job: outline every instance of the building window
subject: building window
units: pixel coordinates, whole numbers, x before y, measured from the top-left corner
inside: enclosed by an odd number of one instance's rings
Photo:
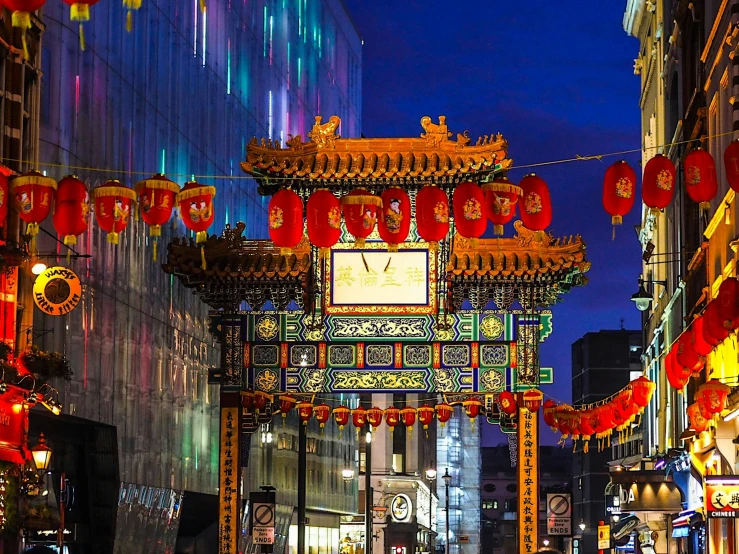
[[[393,454],[393,471],[396,473],[404,473],[403,458],[403,454]]]
[[[495,492],[496,488],[495,484],[489,483],[488,483],[483,486],[483,490],[486,492],[490,493]]]

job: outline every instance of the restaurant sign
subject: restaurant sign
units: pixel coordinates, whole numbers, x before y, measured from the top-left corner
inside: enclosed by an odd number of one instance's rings
[[[0,460],[10,462],[16,464],[23,464],[30,458],[30,454],[26,451],[28,426],[28,405],[20,402],[15,402],[0,396]]]
[[[707,476],[704,481],[705,485],[705,490],[704,499],[706,516],[710,518],[739,518],[739,478],[734,477],[716,476]]]
[[[517,462],[518,478],[518,535],[519,539],[518,552],[522,554],[527,554],[536,552],[538,548],[538,523],[539,503],[538,420],[537,413],[522,407],[519,411],[518,436],[518,445],[519,457]]]
[[[33,287],[33,295],[36,306],[46,314],[54,316],[65,315],[74,309],[80,301],[82,293],[81,283],[77,275],[69,268],[59,266],[48,268],[36,278]]]

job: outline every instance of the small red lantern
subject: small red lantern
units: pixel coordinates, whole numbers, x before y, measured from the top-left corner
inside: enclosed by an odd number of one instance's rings
[[[498,397],[498,403],[500,408],[502,412],[509,416],[510,416],[516,413],[518,409],[517,403],[514,394],[509,391],[502,391]]]
[[[699,387],[699,391],[703,391],[703,399],[710,414],[720,414],[726,407],[726,403],[728,395],[730,391],[730,387],[715,379],[711,379]]]
[[[55,180],[44,176],[37,171],[31,171],[10,180],[10,190],[15,200],[15,209],[20,219],[27,223],[27,233],[32,239],[31,252],[35,252],[35,239],[39,231],[39,224],[45,220],[50,212],[57,184]]]
[[[100,0],[64,0],[64,2],[70,6],[70,20],[79,22],[79,30],[80,48],[83,52],[85,49],[85,42],[83,28],[83,22],[89,21],[90,17],[89,7],[95,4]]]
[[[524,177],[521,181],[519,185],[523,192],[521,200],[521,220],[525,227],[531,230],[538,231],[546,229],[551,223],[552,217],[552,210],[551,199],[548,187],[545,181],[533,173]]]
[[[68,246],[77,245],[77,237],[87,230],[90,212],[89,197],[86,185],[75,176],[67,176],[59,181],[55,198],[55,206],[52,218],[55,229],[58,234],[63,236],[63,243]]]
[[[595,432],[593,424],[593,410],[585,410],[580,412],[579,430],[583,444],[583,453],[589,453],[589,442]]]
[[[705,389],[699,388],[694,395],[694,401],[698,406],[702,417],[710,421],[713,417],[713,413],[709,410],[708,403],[706,398]]]
[[[241,392],[241,400],[242,408],[246,413],[250,413],[253,409],[254,405],[254,392],[250,390]]]
[[[718,305],[718,313],[723,325],[726,329],[733,330],[739,327],[739,280],[733,277],[728,277],[721,283],[716,301]]]
[[[196,243],[200,244],[207,240],[207,230],[214,221],[213,199],[215,198],[216,192],[215,187],[211,186],[202,185],[194,181],[186,183],[182,190],[176,196],[176,202],[179,208],[182,219],[186,227],[190,230],[196,233]]]
[[[475,420],[480,414],[483,404],[480,400],[473,398],[466,400],[462,403],[466,416],[470,419],[473,430],[475,425]]]
[[[406,240],[410,229],[411,217],[411,205],[409,196],[401,187],[393,186],[384,190],[381,195],[382,203],[383,207],[380,213],[378,225],[378,230],[381,238],[387,243],[389,252],[397,251],[398,245]]]
[[[356,435],[358,440],[360,429],[366,424],[367,418],[367,412],[363,407],[359,407],[351,410],[352,418],[352,422],[356,429]]]
[[[338,241],[341,235],[341,210],[340,203],[337,197],[327,189],[318,189],[309,198],[306,207],[307,229],[308,237],[312,245],[319,248],[319,258],[323,259],[327,257],[330,250]]]
[[[279,247],[282,255],[290,255],[294,247],[298,245],[303,235],[303,202],[299,195],[290,189],[282,189],[273,195],[269,203],[268,212],[268,224],[270,237],[275,245]]]
[[[429,185],[424,187],[417,193],[416,200],[416,221],[419,236],[433,246],[446,237],[449,231],[449,200],[446,193],[438,187],[434,185]]]
[[[698,355],[693,346],[692,335],[690,332],[683,332],[677,340],[676,349],[676,360],[679,365],[692,373],[700,372],[704,365],[703,359]]]
[[[470,245],[473,249],[477,247],[479,237],[483,235],[487,226],[487,221],[485,211],[485,200],[483,191],[476,183],[466,182],[458,185],[455,189],[453,195],[454,220],[457,232],[463,237],[469,239]]]
[[[349,421],[351,411],[348,407],[344,406],[339,406],[333,409],[333,413],[335,421],[339,427],[340,435]]]
[[[693,335],[693,344],[696,352],[701,356],[705,357],[709,355],[712,350],[712,345],[707,342],[704,335],[704,316],[700,314],[693,322],[690,328],[690,331]]]
[[[631,382],[630,386],[632,393],[632,397],[634,402],[639,408],[644,409],[649,403],[656,388],[656,384],[644,376],[640,376],[639,378]]]
[[[324,403],[314,406],[314,414],[316,419],[319,423],[322,430],[324,429],[325,425],[329,420],[331,413],[331,408],[327,404]]]
[[[451,418],[454,410],[452,406],[443,402],[436,405],[435,408],[436,414],[442,428],[443,429],[447,421]]]
[[[686,385],[690,378],[691,373],[688,369],[687,373],[678,364],[675,358],[676,354],[676,348],[672,348],[665,357],[665,374],[670,385],[674,388],[681,392]]]
[[[626,161],[621,160],[611,165],[607,170],[604,177],[603,188],[603,203],[604,209],[612,216],[612,226],[621,225],[623,216],[630,212],[634,204],[636,189],[636,176],[634,170],[630,167]]]
[[[707,211],[710,207],[710,201],[714,199],[718,191],[718,186],[716,170],[714,160],[710,153],[701,148],[696,148],[687,154],[684,161],[685,183],[686,191],[692,200],[699,203],[701,211]]]
[[[125,230],[129,223],[132,211],[131,207],[136,198],[135,192],[116,180],[112,180],[91,190],[91,195],[94,201],[94,209],[98,226],[107,233],[107,241],[116,246],[119,242],[119,234]]]
[[[385,419],[386,423],[390,429],[391,436],[394,431],[395,426],[397,426],[400,421],[400,410],[393,406],[389,406],[385,411]]]
[[[562,439],[566,439],[570,435],[571,431],[572,416],[573,408],[568,405],[561,405],[556,407],[555,416],[555,420],[557,429],[562,436]]]
[[[708,420],[701,415],[700,408],[697,403],[689,405],[687,409],[687,413],[690,423],[692,429],[697,433],[701,433],[707,429],[708,424]]]
[[[377,220],[377,210],[382,207],[382,199],[363,188],[357,188],[341,198],[341,203],[346,227],[349,233],[355,237],[356,247],[363,248],[365,244],[365,239],[371,234],[375,227]]]
[[[176,195],[181,190],[177,184],[161,174],[156,174],[150,178],[138,182],[135,186],[140,208],[141,218],[149,227],[149,233],[153,243],[153,260],[157,260],[157,247],[158,239],[161,235],[161,226],[168,222],[174,208]]]
[[[708,303],[703,314],[703,334],[705,341],[714,346],[721,344],[729,335],[730,331],[724,327],[723,322],[719,313],[719,307],[718,302],[714,299]]]
[[[374,431],[381,425],[383,418],[383,410],[377,407],[374,407],[367,410],[367,420]]]
[[[257,390],[254,394],[254,404],[255,412],[258,414],[266,411],[267,405],[271,403],[272,399],[271,395],[261,390]]]
[[[285,421],[289,412],[290,412],[297,403],[297,399],[289,394],[284,395],[280,396],[280,409],[284,427]]]
[[[416,408],[410,407],[406,407],[400,410],[400,416],[403,423],[408,429],[409,437],[412,433],[413,427],[415,423],[417,414]]]
[[[538,412],[542,402],[543,398],[543,394],[540,390],[536,389],[528,389],[522,394],[523,402],[524,407],[531,412]]]
[[[311,418],[313,414],[313,404],[306,401],[297,403],[297,410],[299,418],[303,425],[307,425]]]
[[[739,139],[736,139],[728,146],[724,153],[724,162],[726,178],[731,188],[735,191],[739,192]]]
[[[422,424],[428,438],[428,429],[434,417],[435,411],[433,407],[428,405],[422,405],[417,409],[419,422]]]
[[[556,424],[555,415],[557,404],[552,400],[550,399],[545,401],[543,407],[544,409],[543,413],[544,421],[553,431],[556,430]]]
[[[0,5],[12,12],[12,27],[21,29],[21,33],[25,59],[28,60],[30,56],[27,47],[27,41],[26,36],[27,30],[31,28],[31,12],[37,11],[45,4],[45,0],[0,0]]]
[[[486,183],[481,186],[484,193],[487,207],[487,216],[494,226],[494,234],[499,235],[503,235],[504,231],[504,226],[515,217],[517,200],[522,196],[522,189],[509,181],[505,176],[498,176],[490,183]]]
[[[650,208],[653,213],[664,209],[670,204],[674,196],[676,177],[676,170],[674,165],[670,159],[658,153],[648,161],[644,169],[642,184],[642,199],[645,205]]]

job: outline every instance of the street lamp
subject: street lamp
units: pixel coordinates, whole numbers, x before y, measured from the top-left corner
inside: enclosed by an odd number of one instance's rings
[[[32,274],[36,275],[40,275],[41,274],[47,269],[47,265],[43,262],[37,261],[32,265],[31,270]]]
[[[34,461],[37,471],[47,471],[49,467],[52,451],[46,444],[45,436],[42,432],[40,435],[38,444],[31,449]]]
[[[550,543],[549,539],[547,538],[546,537],[543,541],[543,545],[544,547],[548,547]]]
[[[425,471],[425,476],[429,483],[429,522],[428,545],[430,553],[432,550],[431,544],[432,540],[432,525],[433,521],[432,508],[433,493],[432,484],[435,484],[437,477],[437,470],[433,468],[430,468]]]
[[[584,532],[586,528],[586,523],[585,525],[584,520],[581,519],[579,526],[580,530]]]
[[[342,476],[344,483],[348,483],[352,481],[354,477],[354,470],[349,468],[342,470]]]
[[[442,476],[444,480],[445,484],[445,491],[446,525],[446,529],[445,554],[449,554],[450,548],[449,542],[450,540],[449,513],[449,507],[450,503],[449,498],[449,489],[452,478],[448,471],[448,468],[445,468],[445,474]]]
[[[658,284],[666,288],[667,284],[666,279],[665,281],[645,280],[641,277],[638,279],[639,288],[637,292],[631,296],[631,300],[635,303],[636,307],[639,311],[646,311],[651,307],[652,301],[652,294],[648,293],[644,286],[645,283]]]

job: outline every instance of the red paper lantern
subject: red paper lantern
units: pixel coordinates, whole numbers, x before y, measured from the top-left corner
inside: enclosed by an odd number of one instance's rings
[[[394,431],[394,429],[400,421],[400,410],[393,406],[389,406],[385,411],[385,419],[386,423],[390,429],[391,435]]]
[[[693,322],[690,328],[690,331],[693,335],[693,343],[695,351],[701,356],[705,357],[709,355],[713,348],[711,344],[706,341],[704,334],[704,316],[700,314]]]
[[[447,236],[449,231],[449,201],[446,193],[438,187],[434,185],[429,185],[424,187],[417,193],[416,200],[416,220],[418,233],[420,237],[431,244],[432,246],[437,244]]]
[[[733,277],[729,277],[721,283],[716,301],[718,305],[718,314],[725,328],[731,330],[736,329],[739,325],[739,280]]]
[[[249,413],[253,410],[254,402],[254,392],[250,390],[241,392],[241,399],[242,407],[245,412]]]
[[[435,408],[437,418],[441,425],[442,430],[446,423],[451,417],[453,414],[453,406],[443,402],[436,405]]]
[[[316,419],[319,423],[322,430],[328,421],[330,417],[331,413],[331,408],[327,404],[324,403],[314,406],[314,414]]]
[[[357,188],[341,198],[341,203],[346,227],[349,233],[355,237],[355,243],[358,248],[363,248],[365,244],[365,239],[371,234],[375,227],[377,220],[377,210],[382,207],[382,199],[363,188]]]
[[[580,413],[580,421],[579,428],[581,436],[583,441],[589,441],[593,434],[595,433],[593,425],[593,410],[585,410]]]
[[[648,161],[644,169],[642,181],[642,199],[645,205],[654,212],[665,209],[671,202],[674,196],[676,177],[676,170],[674,165],[670,159],[658,153]]]
[[[280,397],[280,410],[283,421],[283,425],[285,425],[285,421],[289,412],[290,412],[297,403],[297,399],[291,395],[285,394]]]
[[[59,181],[55,198],[55,206],[52,218],[55,229],[58,234],[63,236],[63,243],[68,246],[77,245],[77,236],[81,235],[87,228],[90,214],[89,196],[86,185],[75,176],[67,176]]]
[[[416,408],[411,407],[407,407],[400,410],[400,416],[403,423],[407,427],[409,434],[411,434],[416,420],[417,412]]]
[[[676,349],[676,360],[679,365],[692,373],[700,372],[704,365],[704,361],[696,352],[693,345],[692,334],[688,332],[683,332],[677,340]]]
[[[79,30],[80,48],[83,52],[85,49],[85,42],[83,28],[83,22],[89,21],[90,17],[89,7],[95,4],[100,0],[64,0],[64,2],[70,6],[70,20],[79,22]]]
[[[351,411],[348,407],[344,406],[339,406],[333,409],[333,413],[335,421],[339,427],[340,434],[349,421]]]
[[[711,300],[705,308],[703,315],[703,336],[706,342],[714,346],[721,344],[729,335],[730,331],[724,327],[723,322],[719,313],[719,306],[717,300]]]
[[[297,403],[297,410],[299,418],[303,425],[307,425],[311,418],[313,414],[313,404],[306,401]]]
[[[682,367],[679,366],[675,358],[676,354],[676,348],[672,348],[665,357],[665,374],[670,385],[674,388],[681,392],[686,385],[690,378],[690,371],[685,372]]]
[[[196,243],[200,244],[207,240],[207,229],[210,227],[214,220],[213,200],[216,194],[216,187],[202,185],[194,181],[186,183],[182,190],[176,196],[176,202],[179,208],[181,217],[186,227],[190,230],[196,233]]]
[[[94,201],[94,207],[97,224],[101,229],[107,233],[107,241],[116,246],[119,242],[119,234],[125,230],[129,223],[132,211],[131,207],[136,198],[135,192],[116,180],[112,180],[91,190],[91,195]]]
[[[373,407],[367,411],[367,420],[374,431],[381,425],[384,415],[383,410],[377,407]]]
[[[498,403],[501,411],[507,415],[511,416],[517,412],[518,406],[514,394],[509,391],[502,391],[498,397]]]
[[[626,161],[621,160],[611,165],[607,170],[604,177],[603,186],[603,196],[602,200],[604,208],[612,217],[612,225],[618,225],[622,224],[622,218],[631,211],[634,203],[636,190],[636,176],[634,170],[630,167]]]
[[[39,224],[44,221],[50,212],[57,184],[55,180],[44,176],[37,171],[31,171],[10,180],[10,190],[15,200],[15,209],[20,219],[27,223],[27,234],[31,236],[33,242],[39,231]],[[30,250],[34,250],[33,243]]]
[[[357,438],[359,437],[359,433],[361,428],[366,424],[367,419],[367,412],[363,407],[359,407],[351,410],[353,426],[355,426]]]
[[[509,181],[505,176],[497,176],[492,183],[486,183],[482,185],[487,208],[487,215],[494,226],[494,234],[501,235],[504,233],[504,226],[512,220],[516,212],[516,205],[519,199],[522,195],[522,189]]]
[[[556,430],[556,424],[555,415],[557,404],[552,400],[550,399],[545,401],[543,406],[544,410],[543,413],[544,421],[552,430]]]
[[[559,405],[555,411],[555,420],[557,429],[565,440],[570,435],[571,431],[573,417],[572,416],[573,408],[568,405]]]
[[[540,390],[536,389],[530,389],[525,391],[522,395],[523,403],[525,408],[532,412],[538,412],[542,402],[543,398],[543,394]]]
[[[0,5],[12,12],[12,26],[21,29],[22,41],[25,59],[29,59],[29,53],[27,47],[27,43],[26,34],[27,30],[31,28],[31,12],[37,11],[45,4],[45,0],[0,0]]]
[[[337,197],[327,189],[318,189],[309,198],[306,207],[307,229],[308,237],[312,245],[319,248],[319,256],[322,260],[327,257],[330,250],[338,241],[341,235],[341,210],[340,203]]]
[[[687,413],[690,423],[692,429],[697,433],[701,433],[707,429],[708,423],[708,419],[704,418],[700,413],[700,409],[697,403],[689,405],[687,409]]]
[[[161,226],[168,223],[175,205],[175,200],[180,188],[177,184],[161,174],[156,174],[150,178],[138,182],[135,186],[140,208],[141,218],[149,227],[149,234],[153,240],[153,260],[157,259],[157,240],[161,235]]]
[[[257,390],[254,394],[254,404],[255,412],[258,414],[266,411],[267,406],[271,403],[272,399],[271,395],[261,390]]]
[[[708,405],[706,398],[705,392],[703,389],[699,388],[694,395],[694,401],[698,406],[702,417],[710,421],[713,417],[713,413],[709,410]]]
[[[521,211],[521,220],[525,227],[531,230],[538,231],[546,229],[551,223],[552,217],[552,210],[551,199],[548,187],[545,181],[533,173],[524,177],[521,181],[519,185],[522,190],[522,194],[520,207]]]
[[[704,401],[706,405],[708,412],[712,414],[720,414],[726,407],[726,403],[728,395],[730,391],[730,387],[715,379],[711,379],[699,387],[699,391],[702,391]]]
[[[644,376],[640,376],[639,378],[631,382],[630,386],[632,393],[632,397],[634,402],[639,408],[644,409],[649,403],[656,388],[656,384]]]
[[[424,430],[427,431],[434,417],[435,411],[433,407],[428,405],[422,405],[417,409],[419,422],[423,425]]]
[[[384,190],[381,196],[383,208],[380,213],[378,225],[378,230],[381,238],[387,243],[389,251],[397,251],[399,244],[405,241],[409,233],[411,218],[411,206],[410,199],[407,193],[400,187],[393,186]]]
[[[303,235],[303,202],[299,195],[290,189],[282,189],[273,195],[269,203],[268,212],[268,224],[270,237],[275,245],[279,247],[282,255],[290,255],[294,247],[298,245]]]
[[[727,148],[724,153],[724,162],[726,178],[731,188],[735,191],[739,192],[739,139],[734,139]]]
[[[459,235],[469,239],[471,248],[477,248],[478,239],[485,233],[487,222],[485,211],[485,200],[483,191],[476,183],[466,182],[458,185],[454,190],[453,197],[454,218],[456,229]]]
[[[710,207],[710,201],[714,199],[718,191],[718,186],[716,170],[714,160],[710,153],[701,148],[696,148],[687,154],[684,161],[685,183],[685,187],[688,194],[693,201],[699,203],[701,211],[707,211]]]

